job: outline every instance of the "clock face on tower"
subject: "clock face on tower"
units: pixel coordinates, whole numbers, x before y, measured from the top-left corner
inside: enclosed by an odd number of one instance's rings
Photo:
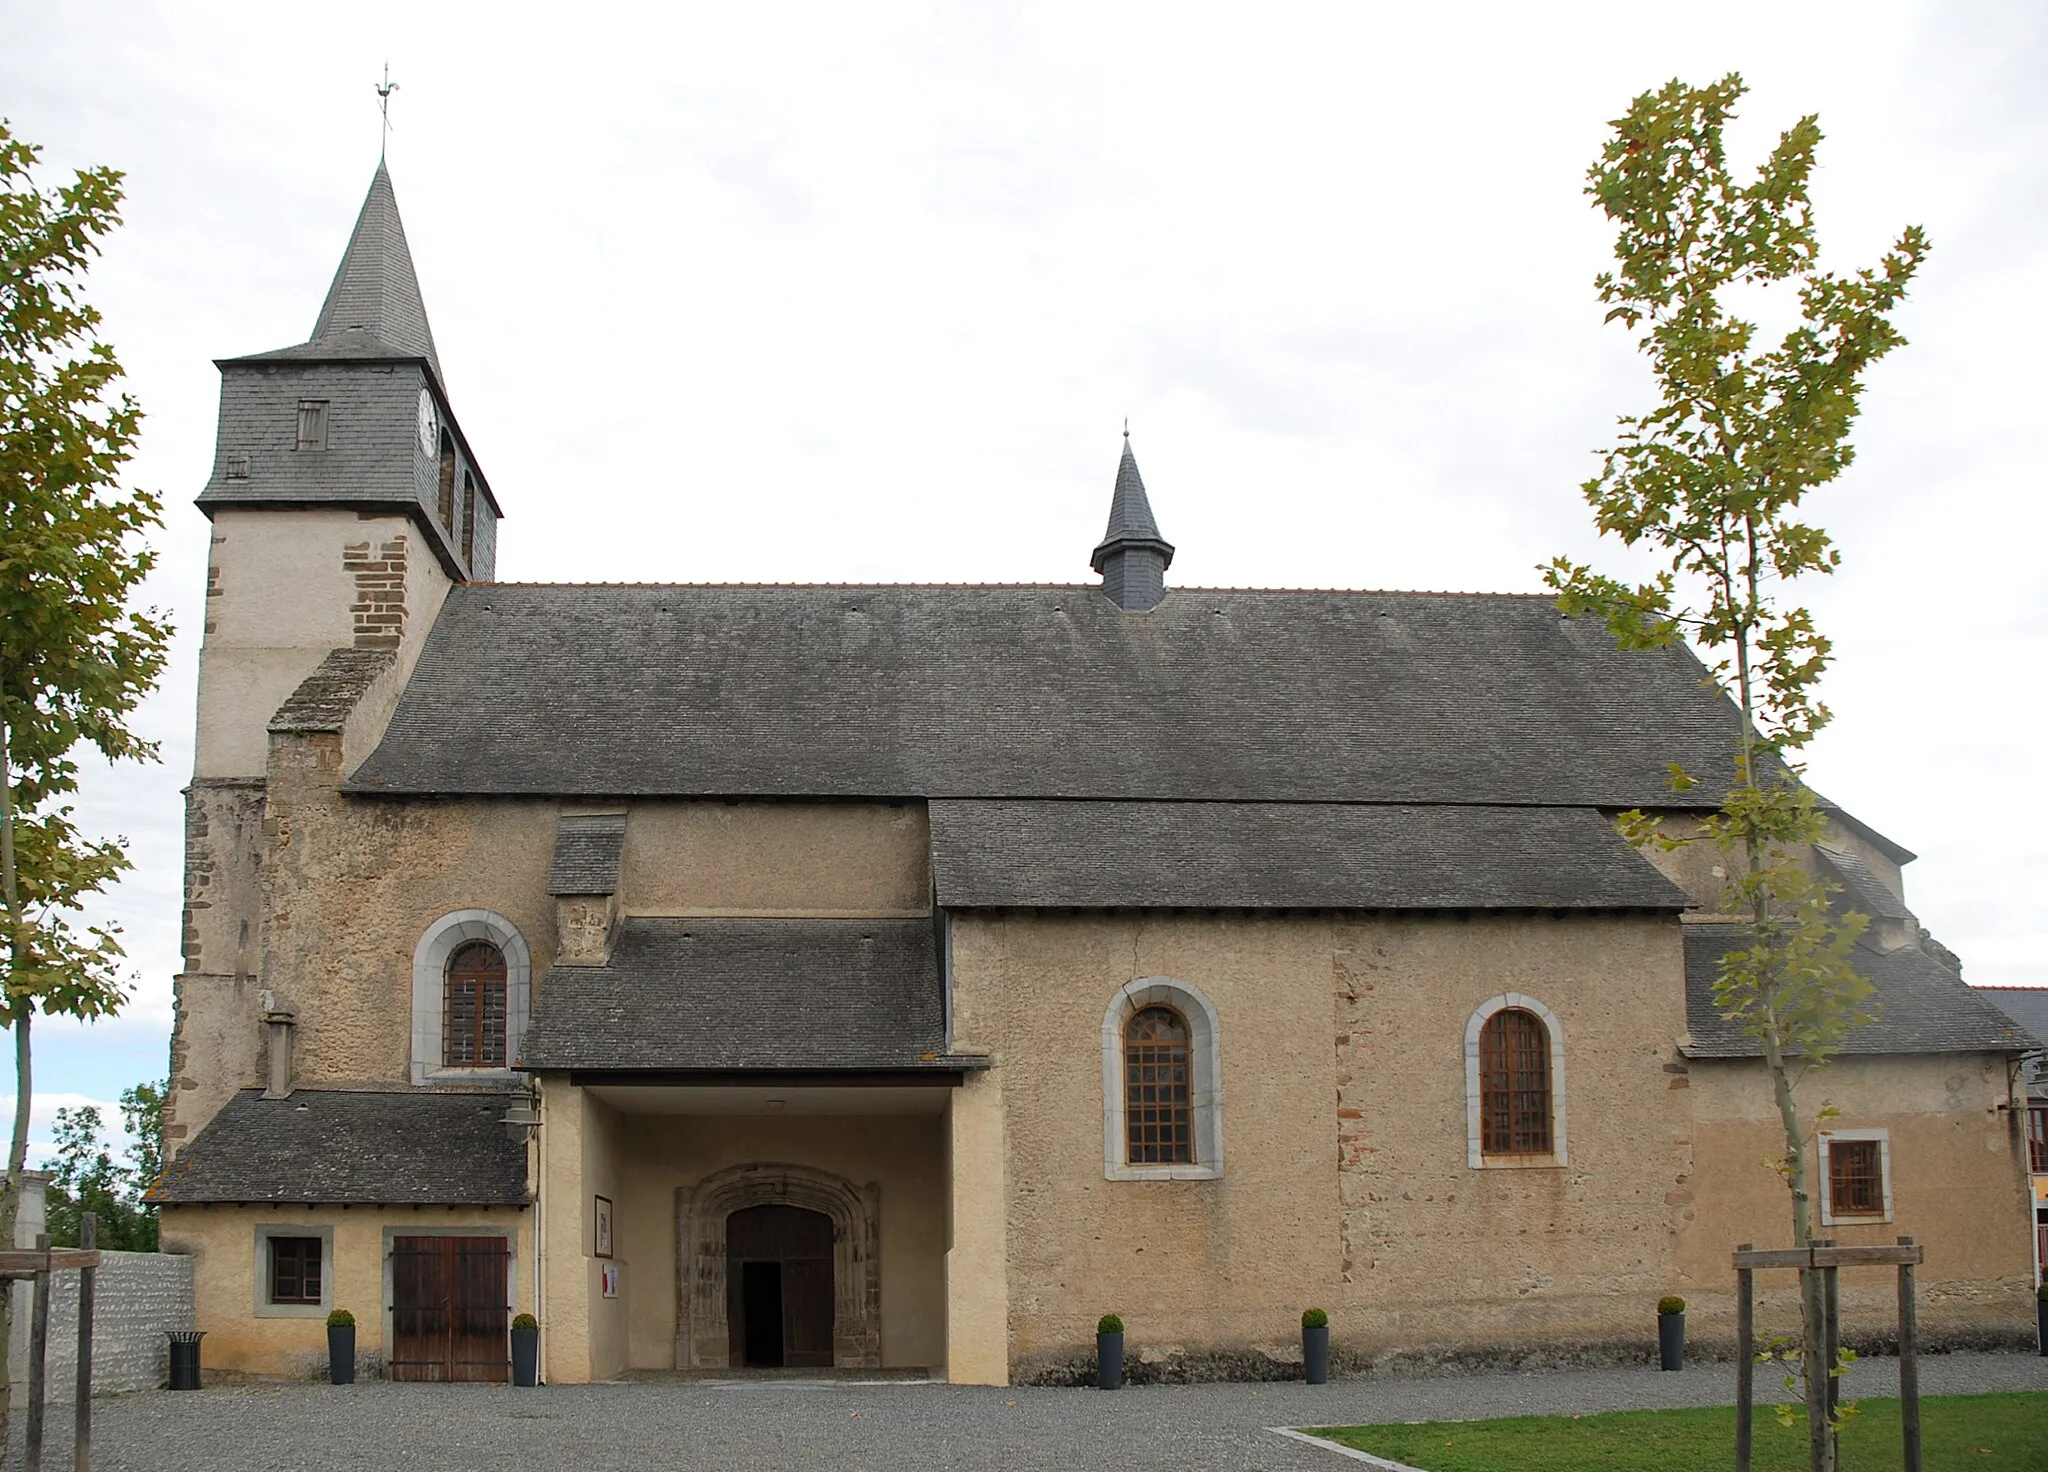
[[[436,452],[438,439],[438,420],[433,400],[429,391],[423,388],[420,393],[418,403],[418,435],[422,452],[430,457]]]

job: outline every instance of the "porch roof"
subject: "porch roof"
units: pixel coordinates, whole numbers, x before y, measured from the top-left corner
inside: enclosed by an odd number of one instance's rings
[[[953,1073],[986,1060],[951,1058],[945,1052],[944,1007],[933,924],[929,919],[632,918],[623,920],[606,966],[552,966],[540,984],[518,1064],[523,1070],[666,1074],[780,1071],[841,1074],[866,1071]]]
[[[292,1202],[398,1205],[523,1205],[527,1202],[525,1146],[509,1137],[501,1122],[511,1100],[504,1092],[297,1090],[284,1098],[266,1098],[255,1088],[235,1094],[168,1166],[148,1199],[163,1204]]]

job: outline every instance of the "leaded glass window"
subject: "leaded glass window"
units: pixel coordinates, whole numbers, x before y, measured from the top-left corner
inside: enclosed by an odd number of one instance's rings
[[[1127,1157],[1129,1165],[1194,1163],[1191,1074],[1190,1031],[1186,1020],[1173,1009],[1155,1005],[1136,1012],[1124,1030]]]

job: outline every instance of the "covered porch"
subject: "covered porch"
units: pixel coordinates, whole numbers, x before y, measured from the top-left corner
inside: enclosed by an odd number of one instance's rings
[[[635,1372],[729,1373],[743,1369],[920,1371],[983,1383],[1007,1377],[1001,1118],[988,1059],[946,1053],[943,1003],[930,922],[891,920],[626,920],[603,966],[554,966],[541,982],[521,1064],[538,1083],[537,1195],[540,1201],[543,1375],[559,1384],[611,1379]]]

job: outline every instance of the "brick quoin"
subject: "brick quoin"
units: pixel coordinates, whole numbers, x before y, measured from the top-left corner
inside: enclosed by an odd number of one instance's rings
[[[353,642],[355,647],[395,649],[401,644],[406,620],[405,585],[408,546],[406,538],[401,536],[377,545],[367,541],[344,545],[342,557],[344,568],[354,579],[357,600],[350,605],[353,616]]]

